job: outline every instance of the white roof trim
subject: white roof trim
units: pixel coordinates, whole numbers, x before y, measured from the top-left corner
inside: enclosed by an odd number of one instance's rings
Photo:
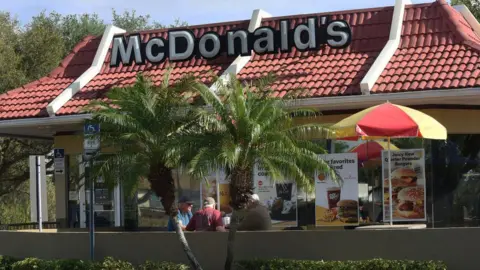
[[[340,96],[330,97],[310,98],[294,100],[286,104],[290,107],[318,107],[323,110],[341,110],[348,109],[365,108],[388,101],[403,105],[422,105],[435,104],[433,105],[449,104],[447,101],[451,99],[457,99],[480,100],[480,88],[464,88],[462,89],[455,89],[433,90],[378,94],[364,95]]]
[[[458,11],[458,12],[462,14],[462,15],[469,24],[473,29],[476,35],[480,38],[480,24],[468,8],[464,5],[457,5],[452,7]]]
[[[52,101],[47,105],[47,111],[50,117],[54,117],[57,111],[69,101],[77,92],[91,81],[101,70],[102,66],[104,62],[114,35],[125,33],[126,31],[122,29],[116,27],[112,25],[108,25],[105,30],[91,66],[79,77],[71,84],[59,95]]]
[[[225,82],[229,80],[231,74],[236,75],[241,71],[250,60],[252,56],[238,56],[222,74],[218,79],[218,82],[213,84],[209,89],[215,92],[218,86],[217,83],[221,83]],[[248,31],[253,33],[261,24],[262,19],[271,17],[272,15],[260,9],[257,9],[253,11],[251,19],[249,24]]]
[[[0,121],[0,129],[11,128],[23,128],[44,126],[61,125],[75,124],[82,123],[87,119],[89,119],[93,116],[90,114],[78,114],[76,115],[71,115],[50,117],[34,118],[15,119],[9,120],[4,120]]]
[[[391,27],[390,31],[389,40],[386,44],[365,76],[360,83],[360,87],[363,94],[370,94],[370,91],[373,87],[381,74],[398,48],[401,38],[401,34],[405,9],[405,5],[411,4],[410,0],[396,0],[395,3],[394,10]]]

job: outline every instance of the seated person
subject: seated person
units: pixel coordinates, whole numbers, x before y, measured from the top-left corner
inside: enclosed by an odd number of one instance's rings
[[[192,211],[193,202],[188,197],[184,196],[179,199],[178,204],[179,202],[177,217],[180,223],[181,229],[184,231],[192,216],[191,209]],[[174,224],[172,219],[169,219],[167,229],[168,227],[168,231],[175,231],[175,229]]]
[[[247,208],[247,212],[244,218],[241,222],[237,230],[240,231],[262,231],[271,229],[272,225],[270,214],[267,208],[260,203],[259,198],[257,194],[253,194],[249,200]]]
[[[186,228],[187,231],[225,231],[225,229],[221,215],[221,212],[215,208],[215,200],[211,197],[207,197],[203,203],[203,208],[196,212],[190,220]]]

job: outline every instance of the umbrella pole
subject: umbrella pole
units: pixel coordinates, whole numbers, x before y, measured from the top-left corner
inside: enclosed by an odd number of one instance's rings
[[[393,202],[392,191],[391,172],[391,156],[390,141],[390,137],[388,137],[388,166],[389,184],[389,196],[390,200],[388,201],[390,202],[389,204],[390,214],[389,212],[390,224],[392,227],[393,223]]]

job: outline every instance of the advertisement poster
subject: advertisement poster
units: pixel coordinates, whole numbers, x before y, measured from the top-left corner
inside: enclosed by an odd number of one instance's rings
[[[425,203],[426,199],[425,184],[425,160],[424,149],[409,149],[403,150],[391,151],[391,167],[392,197],[390,201],[389,192],[388,151],[382,151],[382,164],[383,194],[383,212],[384,222],[390,222],[390,208],[389,204],[392,200],[393,217],[393,221],[426,221],[426,207]]]
[[[315,176],[315,182],[316,198],[315,202],[316,226],[350,226],[359,224],[358,185],[358,161],[356,153],[342,153],[340,154],[334,154],[320,155],[330,166],[336,170],[342,181],[337,184],[333,181],[328,173],[322,172],[318,172]]]
[[[229,189],[230,191],[229,182],[224,178],[227,178],[223,170],[218,171],[219,186],[218,191],[219,189],[219,199],[220,211],[225,212],[225,214],[230,214],[233,212],[232,209],[230,205],[230,194]]]
[[[218,176],[217,172],[213,172],[208,175],[206,179],[201,182],[200,187],[200,207],[203,207],[203,202],[205,198],[210,197],[214,198],[216,203],[217,203],[217,207],[216,207],[218,210],[219,194],[219,187],[218,182],[217,180]]]
[[[255,193],[258,194],[261,203],[267,207],[270,213],[273,227],[297,227],[297,193],[296,184],[291,181],[279,181],[275,182],[271,180],[266,170],[262,165],[257,163],[254,172],[254,183]]]

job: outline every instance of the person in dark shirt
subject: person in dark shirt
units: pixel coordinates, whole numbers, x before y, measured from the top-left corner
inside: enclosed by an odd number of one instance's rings
[[[182,230],[186,230],[185,229],[189,222],[192,217],[192,212],[191,212],[193,205],[193,201],[191,201],[188,197],[184,196],[179,199],[179,207],[177,216],[179,220]],[[175,231],[175,227],[172,219],[169,219],[168,226],[167,225],[168,231]]]
[[[220,210],[215,209],[215,204],[216,206],[215,200],[211,197],[207,197],[203,203],[203,208],[195,213],[188,224],[186,228],[187,231],[225,231],[225,229],[222,218]]]
[[[238,228],[238,231],[259,231],[270,230],[272,225],[271,220],[270,214],[267,208],[260,203],[259,198],[257,194],[253,194],[250,199],[248,204],[247,211],[245,217],[241,222]]]

